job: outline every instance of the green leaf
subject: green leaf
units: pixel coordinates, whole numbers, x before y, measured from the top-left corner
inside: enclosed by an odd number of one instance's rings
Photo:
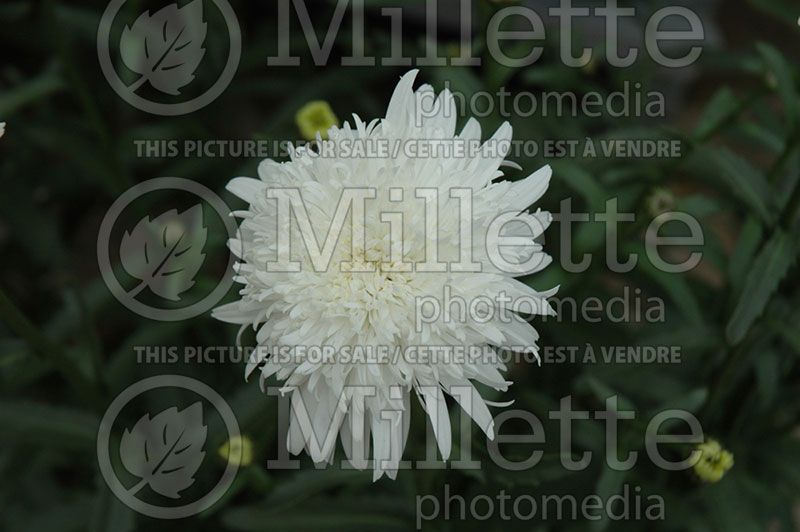
[[[755,46],[764,60],[769,73],[773,76],[785,108],[785,115],[790,128],[795,125],[800,114],[797,93],[792,68],[781,53],[769,44],[763,43],[759,43]]]
[[[720,181],[728,187],[733,195],[737,197],[747,206],[758,214],[761,219],[769,223],[774,222],[775,216],[770,186],[763,173],[753,167],[749,162],[735,154],[726,148],[718,149],[704,149],[697,152],[690,162],[693,172],[704,178]]]
[[[684,393],[665,402],[660,405],[658,411],[671,410],[682,410],[694,413],[699,412],[701,408],[708,398],[708,390],[705,388],[696,388]],[[667,426],[671,423],[667,422],[664,426]]]
[[[724,209],[717,199],[707,196],[699,194],[692,195],[681,197],[676,199],[677,210],[681,212],[685,212],[697,218],[705,218]]]
[[[696,295],[689,284],[685,276],[662,272],[648,260],[639,260],[636,269],[649,277],[665,291],[687,321],[695,327],[704,324],[703,313]],[[646,257],[645,248],[640,244],[629,246],[630,252],[640,257]]]
[[[729,263],[729,276],[731,284],[737,292],[741,287],[744,281],[746,273],[748,272],[763,237],[763,227],[754,216],[749,216],[742,228],[737,243]]]
[[[739,100],[728,87],[722,87],[714,96],[709,104],[704,111],[696,126],[693,136],[698,141],[702,141],[710,137],[720,128],[737,114],[741,108],[741,104]]]
[[[782,134],[778,132],[767,124],[762,124],[748,121],[746,122],[740,122],[731,128],[735,133],[741,137],[742,141],[753,147],[763,148],[768,151],[774,153],[779,153],[785,148],[785,141]]]
[[[770,298],[794,262],[796,253],[796,247],[791,237],[779,229],[775,233],[758,255],[748,273],[743,290],[735,309],[726,327],[726,337],[732,346],[738,344],[745,336],[755,321],[763,312]]]
[[[602,211],[605,205],[605,200],[611,197],[597,181],[592,174],[583,168],[573,163],[560,161],[553,164],[554,175],[556,175],[577,193],[583,196],[589,208],[595,211]]]
[[[4,91],[0,96],[0,117],[7,118],[24,106],[42,99],[64,88],[64,83],[55,72],[47,71],[33,79],[29,80],[18,85],[12,89]]]
[[[596,398],[604,403],[608,399],[614,396],[617,396],[618,409],[622,411],[635,411],[636,407],[629,399],[615,390],[607,384],[594,376],[587,374],[576,382],[575,389],[580,390],[584,387],[592,392]]]

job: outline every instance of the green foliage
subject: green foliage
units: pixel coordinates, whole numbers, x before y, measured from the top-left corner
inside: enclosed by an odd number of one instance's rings
[[[277,398],[261,395],[256,382],[243,382],[243,367],[235,364],[137,364],[134,346],[171,344],[186,346],[231,344],[237,331],[206,316],[179,323],[162,323],[140,318],[119,305],[102,282],[95,258],[96,235],[103,215],[118,195],[132,184],[159,176],[180,176],[200,181],[236,207],[240,203],[223,189],[234,175],[256,175],[257,158],[136,158],[135,139],[207,140],[221,138],[280,140],[297,138],[293,115],[308,100],[326,99],[339,117],[379,117],[402,68],[315,68],[306,55],[300,68],[267,69],[266,58],[277,53],[277,21],[266,2],[232,2],[245,32],[243,58],[233,83],[219,99],[202,110],[181,118],[155,117],[138,112],[119,99],[101,75],[96,59],[96,26],[106,2],[6,1],[0,7],[6,61],[0,69],[0,120],[9,123],[0,144],[0,244],[4,259],[0,268],[0,474],[0,529],[96,532],[175,528],[133,513],[110,493],[98,470],[95,443],[98,422],[111,400],[129,385],[152,374],[179,373],[207,382],[231,404],[243,432],[255,442],[255,462],[241,471],[229,493],[212,508],[177,525],[198,530],[407,530],[414,527],[416,496],[443,493],[443,486],[466,497],[506,490],[514,494],[618,494],[626,483],[666,499],[666,519],[654,522],[566,521],[505,522],[496,514],[490,522],[426,522],[431,530],[651,531],[757,531],[779,524],[788,531],[800,490],[800,402],[800,346],[797,263],[800,210],[800,111],[798,81],[796,2],[788,0],[749,0],[759,15],[794,34],[794,42],[736,42],[736,49],[707,49],[685,94],[686,110],[656,121],[643,117],[512,117],[516,139],[667,138],[681,143],[681,158],[571,157],[515,157],[526,173],[552,162],[555,176],[541,207],[557,213],[567,198],[574,209],[598,214],[615,197],[621,210],[637,213],[636,222],[619,224],[620,257],[636,252],[640,261],[628,274],[612,274],[605,265],[605,227],[599,222],[575,223],[571,250],[560,250],[557,225],[548,231],[546,248],[557,260],[543,273],[524,280],[540,289],[560,285],[559,298],[619,298],[622,285],[641,290],[641,301],[660,296],[666,303],[664,321],[623,323],[562,319],[535,320],[542,346],[592,346],[598,361],[510,366],[511,391],[495,400],[515,400],[515,407],[535,413],[545,424],[547,444],[516,444],[506,453],[524,459],[534,450],[544,450],[542,461],[530,470],[510,473],[490,461],[485,440],[473,430],[472,452],[483,468],[400,471],[398,480],[372,483],[371,472],[340,470],[318,471],[305,458],[299,471],[269,471],[264,464],[277,454]],[[491,62],[478,37],[474,50],[485,59],[482,67],[422,67],[420,77],[440,89],[445,83],[468,96],[483,90],[613,92],[626,80],[639,81],[647,91],[670,81],[646,60],[625,71],[598,64],[595,71],[563,67],[551,49],[533,66],[513,70]],[[704,429],[735,453],[736,465],[719,484],[702,484],[690,471],[670,472],[657,469],[645,457],[644,426],[654,413],[677,407],[697,413]],[[680,209],[699,218],[705,233],[704,262],[689,274],[670,274],[655,268],[645,253],[646,228],[657,213],[649,212],[648,199],[657,188],[669,191]],[[608,397],[618,395],[620,408],[636,411],[636,421],[620,421],[620,447],[640,454],[636,467],[623,473],[604,467],[604,426],[595,419],[575,423],[575,455],[591,450],[596,457],[587,471],[568,472],[559,464],[558,427],[546,415],[568,394],[578,409],[600,410]],[[680,364],[628,364],[602,360],[602,347],[676,345],[681,348]],[[416,411],[405,456],[416,461],[426,455],[424,417]],[[221,271],[228,259],[221,230],[208,234],[207,260]],[[588,270],[576,275],[559,266],[562,251],[578,261],[585,253],[593,259]],[[391,44],[384,33],[368,32],[368,45],[376,55],[388,56]],[[503,4],[476,0],[476,16],[482,25]],[[480,120],[485,135],[505,120],[496,110]],[[403,44],[408,55],[424,56],[424,40],[408,38]],[[335,2],[317,2],[314,20],[328,20]],[[349,34],[342,30],[334,54],[349,53]],[[215,284],[214,272],[199,272],[197,284]],[[669,446],[674,458],[687,455],[687,447]],[[392,1],[367,1],[371,13]],[[686,427],[669,425],[664,430],[679,435]],[[528,174],[508,169],[507,175],[514,180]],[[208,436],[218,442],[224,431],[216,429]],[[454,442],[454,457],[467,442]]]

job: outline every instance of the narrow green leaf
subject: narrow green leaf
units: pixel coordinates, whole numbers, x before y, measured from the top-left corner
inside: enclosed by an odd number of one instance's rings
[[[696,388],[681,394],[661,404],[658,409],[660,411],[672,409],[684,410],[690,412],[698,412],[706,401],[709,394],[707,388]]]
[[[594,376],[587,374],[576,383],[576,388],[579,389],[585,387],[593,393],[597,399],[603,402],[616,395],[618,403],[618,409],[622,411],[636,411],[635,405],[626,397],[620,394],[610,386]]]
[[[755,321],[763,312],[773,294],[795,260],[796,250],[791,237],[779,229],[775,233],[758,255],[748,273],[743,290],[735,309],[726,327],[726,337],[732,345],[738,344],[745,336]]]
[[[756,46],[765,63],[768,70],[768,75],[771,75],[770,80],[774,77],[776,88],[782,99],[785,109],[785,117],[790,128],[795,125],[800,114],[800,106],[798,103],[798,97],[791,65],[786,60],[782,54],[776,49],[770,45],[765,43],[758,43]]]
[[[46,97],[64,88],[64,83],[53,71],[47,71],[37,77],[24,82],[9,90],[3,92],[0,96],[0,116],[6,118],[24,106]]]
[[[697,218],[705,218],[724,209],[717,199],[701,194],[695,194],[693,195],[681,197],[676,199],[677,210],[681,212],[685,212]]]
[[[694,138],[698,141],[702,141],[710,137],[722,126],[735,116],[741,108],[741,104],[739,100],[728,87],[723,87],[715,94],[703,113],[698,122],[693,134]]]
[[[770,187],[763,173],[756,169],[746,160],[736,155],[726,148],[719,149],[705,149],[697,152],[691,160],[690,165],[693,172],[708,180],[719,181],[726,185],[734,196],[739,198],[744,204],[757,213],[762,220],[770,223],[774,221],[775,215]]]
[[[553,164],[554,173],[572,189],[583,197],[590,209],[597,211],[604,209],[605,200],[611,197],[611,194],[607,193],[602,186],[587,170],[575,164],[567,162],[557,162]]]
[[[737,243],[729,262],[729,273],[730,282],[735,291],[740,290],[744,281],[746,273],[748,272],[763,237],[763,227],[754,216],[749,216],[741,229]]]
[[[703,313],[696,295],[684,276],[663,272],[658,269],[648,260],[639,260],[636,269],[649,277],[665,291],[687,321],[694,326],[700,326],[704,323]],[[646,251],[641,244],[630,246],[630,252],[640,257],[646,257]]]

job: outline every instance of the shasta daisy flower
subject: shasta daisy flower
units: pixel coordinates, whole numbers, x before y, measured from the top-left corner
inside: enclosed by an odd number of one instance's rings
[[[327,129],[328,144],[294,150],[289,162],[262,161],[258,179],[237,177],[227,185],[232,193],[249,203],[249,209],[233,213],[242,218],[239,235],[229,245],[239,258],[235,279],[243,285],[240,300],[218,307],[213,315],[222,321],[254,327],[262,355],[250,361],[245,376],[260,368],[262,381],[275,374],[293,403],[287,445],[294,455],[305,449],[315,462],[331,462],[338,434],[348,458],[358,469],[368,467],[371,453],[375,480],[383,474],[395,478],[408,432],[411,392],[417,395],[430,419],[442,458],[448,459],[451,449],[451,427],[444,393],[451,395],[491,439],[494,435],[492,415],[473,382],[504,392],[510,383],[500,373],[506,369],[500,356],[456,356],[478,348],[483,355],[501,348],[536,353],[537,331],[519,314],[553,314],[546,299],[556,291],[538,292],[514,278],[546,268],[550,259],[535,240],[550,223],[549,212],[527,210],[546,191],[552,170],[547,166],[519,182],[499,181],[513,131],[507,122],[482,144],[480,125],[472,118],[457,135],[455,99],[446,89],[437,98],[428,84],[413,91],[416,70],[403,75],[390,101],[385,118],[366,123],[354,115],[353,123]],[[479,150],[468,156],[458,150],[421,157],[419,147],[430,140],[478,146]],[[355,155],[357,142],[395,147],[385,154]],[[365,359],[353,356],[358,348],[388,348],[393,357]],[[323,268],[308,249],[327,237],[331,244]],[[340,211],[340,200],[351,190],[370,190],[358,209],[359,199]],[[303,206],[281,202],[277,191],[297,189]],[[331,357],[311,357],[309,346],[330,347]],[[459,304],[443,300],[445,292],[465,303],[469,312],[459,312]],[[433,347],[448,348],[442,356],[421,356]],[[527,300],[525,309],[511,308],[510,300]],[[424,319],[419,320],[422,301],[430,303]],[[278,356],[287,347],[293,357]],[[330,238],[337,225],[344,230]]]

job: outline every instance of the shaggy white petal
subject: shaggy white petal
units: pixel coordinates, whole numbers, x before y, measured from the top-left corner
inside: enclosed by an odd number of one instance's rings
[[[228,244],[238,258],[235,280],[242,284],[240,300],[218,307],[213,315],[222,321],[255,328],[260,351],[246,366],[246,377],[260,369],[260,384],[273,375],[283,383],[282,391],[291,395],[291,413],[287,444],[291,453],[307,452],[315,462],[332,462],[337,434],[348,459],[357,468],[373,467],[375,479],[385,474],[395,479],[409,430],[410,395],[417,395],[430,419],[442,458],[448,459],[453,444],[445,392],[450,395],[489,437],[494,438],[494,424],[488,405],[501,405],[480,398],[473,381],[504,392],[510,383],[502,375],[506,369],[500,357],[414,359],[402,355],[388,360],[348,360],[342,355],[353,348],[387,346],[405,354],[409,348],[435,346],[516,350],[537,353],[538,332],[520,315],[554,314],[547,300],[557,289],[537,292],[491,262],[486,246],[500,241],[487,230],[493,220],[502,215],[510,217],[502,236],[524,236],[526,245],[514,248],[507,260],[535,258],[531,272],[544,268],[551,260],[535,240],[553,220],[548,212],[526,210],[546,192],[552,171],[547,166],[516,182],[500,180],[506,157],[513,128],[506,122],[481,146],[481,126],[472,117],[456,135],[456,103],[448,90],[436,95],[428,84],[413,91],[416,70],[401,77],[383,119],[364,122],[358,117],[326,132],[334,152],[321,157],[312,145],[290,150],[290,162],[263,161],[258,168],[258,179],[239,177],[228,183],[228,191],[248,203],[248,210],[234,213],[241,220],[240,231]],[[299,188],[309,218],[305,233],[313,235],[321,246],[331,226],[343,190],[370,186],[377,194],[368,204],[361,248],[350,230],[351,210],[327,268],[315,269],[302,242],[299,218],[278,217],[277,201],[267,199],[267,188]],[[343,150],[346,141],[411,141],[428,139],[459,141],[481,148],[475,158],[452,155],[413,157],[401,150],[389,156],[354,157]],[[495,310],[512,311],[510,320],[457,316],[448,308],[434,321],[417,323],[417,305],[421,297],[442,300],[445,287],[468,302],[483,296],[494,301],[502,294],[528,301],[528,307],[515,308],[506,301],[497,301]],[[425,261],[428,244],[436,244],[440,262],[452,263],[461,257],[461,224],[468,223],[474,231],[470,250],[481,271],[418,271],[417,266]],[[414,194],[421,188],[438,190],[438,231],[432,243],[425,233],[426,203]],[[336,353],[333,360],[315,360],[298,354],[301,346],[332,346]],[[381,213],[402,213],[403,242],[398,248]],[[468,188],[472,192],[472,220],[461,220],[461,199],[450,196],[450,190]],[[300,262],[300,271],[271,271],[266,264],[290,260]],[[288,235],[293,243],[288,254],[278,248],[277,236]],[[354,263],[367,269],[362,272],[342,271],[341,263]],[[392,199],[390,189],[401,189],[403,201]],[[284,347],[294,354],[290,357],[279,356]],[[401,262],[412,267],[398,268]]]

